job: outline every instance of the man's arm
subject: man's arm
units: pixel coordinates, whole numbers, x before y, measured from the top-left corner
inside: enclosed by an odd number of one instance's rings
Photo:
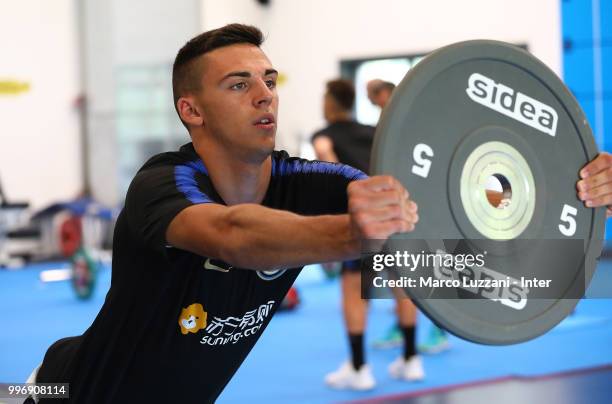
[[[387,175],[352,182],[348,188],[349,214],[340,215],[303,216],[254,204],[241,204],[228,207],[220,205],[205,204],[188,207],[179,213],[168,226],[166,238],[171,245],[204,256],[221,259],[234,266],[258,270],[298,266],[319,262],[359,258],[361,242],[365,240],[385,240],[394,233],[413,230],[418,218],[416,204],[408,199],[408,193],[398,181]]]
[[[324,135],[320,135],[315,137],[313,141],[313,145],[317,159],[323,161],[332,162],[336,163],[339,162],[338,158],[334,151],[333,145],[333,141],[328,136]]]

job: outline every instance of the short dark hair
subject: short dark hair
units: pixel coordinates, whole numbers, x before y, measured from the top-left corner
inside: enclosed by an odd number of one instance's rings
[[[337,79],[326,82],[327,91],[340,106],[346,110],[351,110],[353,106],[355,98],[355,91],[353,83],[351,81],[343,79]]]
[[[381,93],[379,92],[383,90],[387,90],[392,93],[395,87],[395,84],[391,82],[386,81],[382,81],[379,85],[375,87],[374,92],[376,94]]]
[[[218,48],[241,43],[251,44],[260,47],[264,40],[262,33],[258,28],[253,26],[234,23],[212,30],[202,33],[188,41],[179,51],[176,57],[173,65],[172,78],[173,96],[175,108],[178,113],[177,102],[180,97],[188,92],[200,90],[201,79],[198,67],[196,63],[196,59],[205,54]]]

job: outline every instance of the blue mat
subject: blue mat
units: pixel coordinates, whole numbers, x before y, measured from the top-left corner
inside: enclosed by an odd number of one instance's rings
[[[451,338],[452,349],[438,355],[423,357],[427,379],[421,383],[409,384],[392,380],[388,375],[385,367],[400,354],[400,349],[384,350],[371,349],[371,341],[384,333],[394,320],[392,301],[376,300],[370,306],[367,359],[373,367],[378,384],[374,391],[363,393],[330,390],[323,385],[323,376],[338,366],[348,355],[347,344],[341,316],[339,286],[337,281],[327,281],[316,266],[305,269],[297,282],[303,302],[297,312],[277,314],[257,345],[219,399],[220,403],[264,402],[269,403],[324,403],[344,401],[512,375],[536,375],[612,363],[612,300],[600,298],[585,299],[579,304],[576,313],[546,335],[530,342],[507,347],[486,347]],[[107,267],[100,274],[98,288],[92,300],[85,302],[77,301],[68,282],[42,283],[39,279],[40,271],[47,269],[65,267],[65,262],[32,266],[23,271],[0,271],[0,382],[22,382],[41,360],[48,346],[59,338],[82,333],[91,323],[101,306],[110,283],[110,271]],[[601,262],[594,284],[606,284],[612,277],[612,262]],[[430,322],[423,316],[419,317],[419,336],[424,337]]]

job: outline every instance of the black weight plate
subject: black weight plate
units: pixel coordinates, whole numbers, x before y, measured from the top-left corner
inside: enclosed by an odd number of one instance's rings
[[[391,174],[403,183],[419,206],[419,222],[413,232],[396,236],[394,240],[461,240],[461,251],[488,252],[486,266],[502,277],[553,280],[548,288],[528,288],[518,304],[507,305],[488,290],[467,291],[459,287],[451,294],[416,288],[405,288],[417,305],[434,321],[459,337],[483,344],[510,344],[535,338],[555,326],[572,311],[590,281],[602,247],[606,209],[587,209],[577,198],[575,186],[579,170],[598,153],[585,116],[575,99],[552,71],[528,52],[503,42],[479,40],[454,44],[435,51],[413,68],[395,90],[390,102],[383,112],[375,137],[371,166],[374,174]],[[500,209],[487,205],[482,183],[495,171],[507,174],[513,189],[508,208]]]

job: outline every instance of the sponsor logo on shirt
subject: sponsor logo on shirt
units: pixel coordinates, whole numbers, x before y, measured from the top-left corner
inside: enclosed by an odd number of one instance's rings
[[[204,310],[202,305],[198,303],[194,303],[187,307],[182,309],[178,322],[182,334],[185,335],[189,333],[196,333],[200,330],[206,328],[207,322],[207,312]]]
[[[250,337],[256,334],[260,330],[266,319],[270,314],[275,304],[275,300],[271,300],[266,303],[253,310],[246,312],[243,316],[237,317],[232,316],[224,318],[214,316],[205,329],[205,333],[199,343],[211,346],[218,346],[230,344],[235,344],[244,338]]]

